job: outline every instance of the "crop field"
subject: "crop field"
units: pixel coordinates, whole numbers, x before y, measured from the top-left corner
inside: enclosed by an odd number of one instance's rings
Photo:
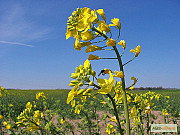
[[[85,130],[88,130],[88,119],[92,119],[91,123],[92,125],[92,132],[99,132],[99,134],[106,134],[105,129],[101,126],[108,121],[103,121],[105,116],[109,117],[113,116],[111,110],[108,110],[106,105],[101,102],[98,102],[95,98],[88,101],[86,106],[84,106],[84,110],[79,113],[74,113],[75,109],[72,108],[71,105],[66,103],[67,97],[70,90],[66,90],[60,89],[62,90],[7,90],[7,96],[2,96],[0,99],[1,106],[0,107],[1,113],[3,116],[8,118],[7,121],[11,121],[17,122],[17,118],[27,107],[27,102],[31,103],[35,105],[35,101],[37,106],[36,109],[43,111],[45,106],[46,107],[45,111],[46,115],[50,114],[49,119],[57,126],[57,122],[65,123],[60,130],[61,130],[61,133],[51,132],[53,134],[88,134]],[[153,101],[155,105],[151,114],[151,118],[154,119],[154,123],[158,117],[154,115],[162,111],[162,106],[167,108],[169,117],[167,117],[166,122],[172,123],[173,122],[179,124],[179,119],[180,105],[179,107],[180,99],[180,90],[154,90],[155,94],[161,94],[164,96],[169,96],[168,101],[169,102],[161,100],[161,102],[155,100]],[[18,130],[13,132],[11,131],[6,132],[1,126],[1,133],[12,134],[46,134],[45,132],[39,133],[39,131],[29,130],[33,132],[27,133],[20,131],[17,126],[12,124],[13,128]],[[43,101],[37,101],[37,94],[43,92],[46,99]],[[144,94],[149,91],[143,90],[135,90],[130,92],[134,94]],[[162,115],[158,118],[162,117],[159,122],[165,123],[164,122]],[[55,120],[58,115],[59,121]],[[52,125],[49,125],[49,129],[53,127]],[[119,111],[123,114],[120,107]],[[103,99],[102,97],[98,97],[98,99]],[[178,132],[180,132],[179,129],[178,127]],[[172,121],[172,117],[173,119],[175,121]],[[88,115],[88,117],[84,117]],[[48,125],[46,122],[46,126]],[[72,130],[77,129],[74,131]]]

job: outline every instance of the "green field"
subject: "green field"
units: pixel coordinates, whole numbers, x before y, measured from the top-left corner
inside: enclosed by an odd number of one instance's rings
[[[23,112],[26,107],[27,102],[31,102],[36,101],[36,94],[43,91],[46,97],[46,110],[50,110],[55,113],[66,119],[77,120],[83,119],[85,113],[84,114],[82,110],[81,115],[74,113],[74,109],[71,105],[66,103],[67,97],[68,94],[70,90],[61,89],[59,90],[7,90],[7,96],[2,96],[0,99],[0,113],[5,117],[10,118],[14,121],[16,122],[17,120],[17,116],[18,116]],[[165,108],[168,112],[173,118],[178,119],[179,118],[180,106],[179,107],[180,99],[180,90],[153,90],[150,92],[155,92],[156,94],[160,94],[165,95],[162,97],[169,96],[171,97],[169,98],[158,100],[153,99],[153,103],[155,104],[152,109],[155,111],[161,111]],[[89,113],[88,114],[90,119],[96,119],[97,117],[96,113],[98,110],[102,110],[104,112],[108,111],[112,114],[111,109],[110,111],[108,106],[103,107],[102,102],[101,104],[98,100],[94,100],[91,96],[91,99],[88,99],[87,105],[83,108],[85,108],[84,112]],[[135,90],[131,91],[134,94],[144,94],[148,92],[147,90]],[[39,104],[36,109],[41,111],[42,110],[43,110],[42,106],[44,106],[43,101],[41,102],[40,100]],[[82,131],[86,129],[87,129],[87,123],[79,126]],[[98,95],[97,98],[101,100],[102,99],[102,95]],[[121,113],[121,108],[118,108],[120,113]],[[14,126],[15,129],[18,129],[15,125]],[[98,128],[94,127],[95,131]],[[178,127],[178,133],[180,132]],[[93,110],[95,109],[96,111]],[[17,131],[19,134],[18,130]]]
[[[11,102],[15,108],[15,114],[19,114],[21,110],[23,110],[24,109],[27,102],[30,101],[30,102],[34,101],[36,97],[36,93],[40,92],[44,92],[47,98],[48,98],[48,102],[52,105],[48,107],[50,108],[48,109],[64,110],[63,108],[67,107],[71,108],[71,106],[66,104],[66,101],[69,90],[59,89],[61,90],[8,90],[9,95],[8,97]],[[180,112],[180,105],[179,107],[180,99],[180,90],[153,90],[150,92],[156,92],[156,94],[162,94],[168,96],[170,96],[170,99],[169,99],[171,107],[172,112],[176,111],[179,112]],[[142,94],[148,92],[147,90],[136,90],[130,92]],[[158,104],[156,110],[161,110]],[[157,104],[159,103],[156,100]]]

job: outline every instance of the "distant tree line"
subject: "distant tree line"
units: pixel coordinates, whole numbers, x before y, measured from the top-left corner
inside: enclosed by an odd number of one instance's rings
[[[159,87],[144,87],[134,88],[134,90],[166,90],[171,89],[169,90],[175,89],[177,88],[164,88],[161,86]]]

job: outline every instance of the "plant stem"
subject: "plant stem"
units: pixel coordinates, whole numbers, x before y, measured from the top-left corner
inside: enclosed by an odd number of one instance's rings
[[[123,78],[121,78],[122,84],[123,93],[124,107],[126,119],[126,126],[127,130],[125,131],[127,131],[127,135],[130,135],[130,125],[129,114],[127,102],[127,97],[125,89],[125,79]],[[117,56],[119,64],[120,70],[121,71],[124,73],[123,70],[123,65],[121,59],[121,57],[116,47],[117,46],[112,46]],[[105,34],[96,29],[97,28],[92,27],[92,30],[97,32],[101,35],[106,39],[108,39],[108,36]]]
[[[102,59],[118,59],[116,58],[99,58]]]
[[[110,99],[113,105],[114,110],[114,114],[117,120],[118,128],[121,135],[123,135],[123,133],[120,123],[119,117],[117,111],[116,105],[113,98],[112,98],[110,94],[106,94]]]
[[[124,66],[136,58],[137,57],[133,57],[133,58],[124,64],[122,65]]]
[[[126,89],[125,86],[125,79],[123,78],[121,78],[122,83],[123,95],[124,106],[126,121],[127,135],[130,135],[130,125],[129,114],[127,101],[127,97],[125,89]],[[121,58],[117,49],[116,46],[113,46],[113,50],[114,49],[117,56],[120,68],[120,72],[121,70],[124,74],[123,68],[123,66],[122,63]]]

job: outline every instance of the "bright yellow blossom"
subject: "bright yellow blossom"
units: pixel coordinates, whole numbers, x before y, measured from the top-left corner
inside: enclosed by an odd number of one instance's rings
[[[121,45],[123,48],[124,50],[126,48],[126,44],[124,40],[120,40],[120,42],[118,42],[118,45]]]
[[[118,18],[113,18],[115,19],[111,19],[111,22],[114,24],[109,24],[109,26],[115,26],[117,29],[121,29],[121,25]]]
[[[98,90],[98,93],[103,94],[107,94],[112,91],[112,90],[115,80],[113,80],[113,76],[111,72],[109,72],[110,76],[109,80],[105,79],[98,78],[97,81],[101,88],[101,89]]]
[[[104,19],[102,20],[106,20],[106,17],[103,9],[98,9],[96,12]]]
[[[132,49],[130,51],[131,53],[135,53],[135,57],[139,57],[138,56],[141,52],[141,48],[139,44],[135,49],[136,50]]]
[[[5,122],[4,120],[3,125],[6,126],[7,124],[6,120]]]
[[[112,46],[116,46],[116,41],[110,38],[108,38],[106,44],[108,47]]]
[[[91,45],[93,46],[87,46],[87,49],[85,51],[86,53],[91,52],[97,51],[98,50],[102,50],[102,48],[95,45]]]
[[[137,93],[136,96],[133,102],[137,103],[141,102],[141,99]]]
[[[131,78],[131,80],[134,80],[134,85],[137,81],[137,80],[133,75]]]
[[[0,89],[2,90],[6,89],[4,87],[0,86]]]
[[[113,77],[117,77],[124,78],[124,75],[122,71],[118,72],[119,71],[114,71],[115,75],[113,75]]]
[[[83,107],[83,105],[78,105],[75,107],[75,111],[74,112],[78,114],[79,114]]]
[[[27,110],[28,109],[31,109],[32,107],[31,101],[30,103],[29,101],[26,105]]]
[[[110,120],[116,123],[117,123],[117,120],[115,116],[113,116],[113,118],[112,116]]]
[[[11,124],[8,124],[6,127],[6,129],[11,129]]]
[[[162,111],[163,115],[168,115],[168,113],[166,109],[163,109]]]
[[[93,33],[91,32],[93,31],[84,31],[86,32],[81,32],[81,39],[84,41],[93,40],[95,37]]]
[[[103,32],[103,31],[110,32],[111,31],[109,26],[107,25],[105,21],[101,20],[103,21],[99,21],[98,24],[98,29]]]
[[[110,134],[116,131],[117,130],[113,128],[114,126],[110,124],[108,124],[106,128],[106,133]]]
[[[130,118],[137,116],[137,110],[135,104],[131,110],[131,112],[129,116],[130,116]]]
[[[77,85],[75,86],[74,86],[72,90],[69,92],[67,100],[67,104],[69,104],[70,101],[73,100],[75,95],[77,95],[78,90],[79,86]]]
[[[0,115],[0,120],[4,119],[3,118],[3,115]]]
[[[101,58],[99,56],[90,54],[88,58],[88,60],[99,60]]]
[[[62,119],[60,120],[60,124],[62,124],[66,121],[63,119]]]

